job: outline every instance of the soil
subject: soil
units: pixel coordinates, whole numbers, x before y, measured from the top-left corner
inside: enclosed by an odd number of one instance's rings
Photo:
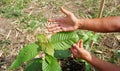
[[[19,28],[17,24],[15,24],[13,19],[8,19],[0,18],[0,22],[1,20],[0,25],[1,25],[0,28],[0,71],[10,71],[6,69],[8,69],[8,68],[11,64],[18,54],[19,50],[26,44],[32,42],[36,41],[35,40],[35,38],[34,34],[29,34],[18,29]],[[22,68],[18,70],[20,71],[24,70],[22,69]]]
[[[63,71],[85,71],[85,62],[79,62],[73,58],[71,57],[69,57],[69,58],[61,60],[60,59],[62,70]]]

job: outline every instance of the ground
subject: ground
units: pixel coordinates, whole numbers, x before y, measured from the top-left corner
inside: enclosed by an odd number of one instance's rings
[[[0,44],[0,71],[9,71],[8,68],[15,59],[20,49],[25,45],[33,42],[36,40],[35,35],[39,33],[44,33],[49,34],[49,33],[44,26],[52,23],[48,23],[47,20],[49,18],[53,18],[63,16],[63,15],[59,10],[60,7],[62,6],[66,9],[70,10],[72,12],[79,18],[97,18],[98,12],[99,10],[100,0],[58,0],[60,1],[54,0],[18,0],[20,1],[12,0],[1,0],[0,3]],[[101,34],[98,44],[95,44],[93,48],[92,46],[92,50],[93,50],[95,55],[99,57],[100,59],[114,63],[120,65],[120,60],[116,55],[116,50],[120,49],[120,33],[115,33],[111,34],[107,33],[109,34]],[[104,9],[103,13],[103,17],[112,16],[119,16],[120,14],[119,12],[120,8],[120,0],[106,0]],[[23,66],[13,71],[23,71],[24,65]]]

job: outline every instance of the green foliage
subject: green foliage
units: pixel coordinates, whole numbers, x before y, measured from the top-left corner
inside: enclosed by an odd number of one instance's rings
[[[42,51],[47,54],[53,56],[54,54],[54,49],[48,41],[47,37],[43,34],[38,34],[37,37],[39,46],[40,46]]]
[[[98,34],[94,33],[95,32],[85,31],[78,31],[77,33],[80,39],[82,39],[84,43],[85,43],[92,40],[92,41],[97,42],[98,40]]]
[[[42,70],[45,71],[61,71],[61,68],[58,62],[57,63],[57,59],[51,56],[47,55],[45,59],[44,61],[43,59],[42,66]]]
[[[87,32],[83,33],[83,31],[79,31],[75,32],[60,32],[53,35],[52,35],[50,39],[47,38],[45,34],[39,34],[36,36],[38,41],[37,41],[35,45],[35,43],[27,45],[20,51],[18,56],[17,57],[17,58],[10,67],[10,69],[12,69],[16,68],[21,65],[25,62],[28,61],[28,65],[26,69],[24,70],[27,71],[32,71],[36,70],[45,71],[61,71],[61,68],[57,60],[58,59],[63,59],[69,57],[71,54],[70,50],[67,48],[69,48],[75,43],[79,41],[79,39],[83,39],[85,44],[89,44],[87,43],[91,41],[91,40],[93,41],[97,41],[97,36],[91,32]],[[45,56],[41,57],[43,58],[34,59],[33,59],[37,54],[41,51],[43,52]],[[89,69],[89,65],[87,63],[86,65],[87,69]],[[32,59],[34,60],[30,61],[28,60],[30,60]]]
[[[79,37],[79,39],[82,39],[83,40],[83,44],[86,49],[90,49],[88,48],[90,47],[92,42],[97,42],[98,40],[98,36],[100,35],[93,32],[88,31],[90,32],[86,31],[88,32],[85,31],[77,31],[77,33]]]
[[[85,62],[85,68],[86,70],[84,71],[90,71],[90,64],[87,62]]]
[[[36,58],[38,59],[34,59],[30,61],[28,62],[30,62],[26,68],[25,71],[42,71],[42,59],[40,58]]]
[[[30,60],[36,56],[39,52],[39,46],[34,43],[24,46],[22,50],[21,49],[16,59],[12,64],[10,67],[10,69],[12,69],[16,68],[21,65],[26,61]]]
[[[70,50],[55,50],[54,56],[58,59],[63,59],[71,56],[71,54]]]
[[[37,36],[38,44],[41,46],[42,43],[48,43],[48,40],[45,34],[38,34]]]
[[[76,32],[62,32],[58,33],[52,36],[50,40],[52,47],[53,47],[57,50],[65,50],[71,47],[73,44],[74,43],[78,42],[79,38]]]
[[[49,55],[54,56],[54,48],[48,43],[47,45],[46,43],[46,48],[45,53]]]

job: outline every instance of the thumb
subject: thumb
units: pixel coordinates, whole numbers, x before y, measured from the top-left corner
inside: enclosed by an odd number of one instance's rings
[[[79,44],[79,48],[83,48],[83,41],[84,40],[80,39]]]
[[[67,10],[62,7],[59,9],[61,9],[61,13],[62,11],[65,15],[70,16],[73,14],[71,12]]]

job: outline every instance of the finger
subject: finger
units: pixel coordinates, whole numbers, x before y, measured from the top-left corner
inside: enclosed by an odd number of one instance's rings
[[[49,28],[48,31],[53,32],[57,32],[62,31],[61,27],[57,26],[59,27]]]
[[[60,25],[62,30],[65,31],[74,31],[74,28],[72,27],[64,27]]]
[[[48,29],[55,28],[55,27],[59,27],[61,25],[57,24],[51,24],[45,27]]]
[[[73,47],[78,50],[79,50],[79,46],[77,44],[73,44]]]
[[[61,22],[61,19],[59,18],[57,19],[48,19],[48,22]]]
[[[67,10],[62,7],[61,8],[61,13],[62,11],[65,15],[69,16],[73,14],[71,12]]]
[[[71,51],[74,57],[78,56],[77,55],[77,51],[76,51],[72,48],[71,47]]]
[[[73,54],[74,53],[73,48],[70,48],[70,50]]]
[[[74,47],[73,47],[70,49],[73,54],[78,52],[77,51]]]
[[[48,29],[51,31],[55,31],[61,29],[61,27],[57,26],[58,27],[50,28]]]
[[[55,33],[63,31],[62,29],[57,29],[53,31]]]
[[[82,39],[80,39],[79,44],[79,48],[83,48],[83,43]]]
[[[79,44],[80,40],[75,44],[78,46],[79,46]]]

